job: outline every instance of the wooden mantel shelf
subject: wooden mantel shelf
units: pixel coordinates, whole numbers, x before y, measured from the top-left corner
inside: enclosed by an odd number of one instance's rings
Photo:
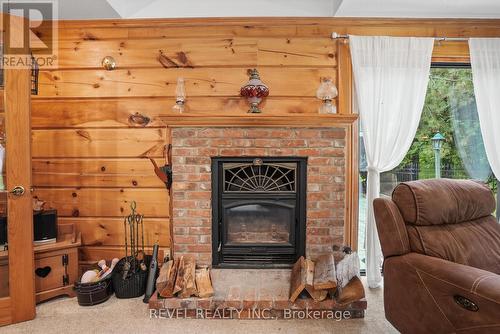
[[[217,127],[273,127],[277,126],[290,127],[320,127],[342,125],[350,124],[357,120],[358,115],[354,114],[316,115],[318,114],[295,116],[290,115],[282,116],[270,116],[263,114],[224,115],[215,115],[207,116],[205,115],[184,114],[180,115],[168,115],[160,117],[167,127],[202,127],[206,126]]]

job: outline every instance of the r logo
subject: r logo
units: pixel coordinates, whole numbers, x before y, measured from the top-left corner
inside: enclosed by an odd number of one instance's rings
[[[8,66],[12,65],[14,61],[12,57],[29,54],[33,54],[37,61],[39,67],[53,67],[57,49],[57,19],[56,14],[57,2],[53,1],[30,1],[19,0],[15,1],[1,1],[2,5],[2,12],[10,15],[4,15],[3,20],[3,30],[5,33],[3,41],[3,48],[4,56],[3,65]],[[7,60],[6,61],[6,57],[11,57]]]

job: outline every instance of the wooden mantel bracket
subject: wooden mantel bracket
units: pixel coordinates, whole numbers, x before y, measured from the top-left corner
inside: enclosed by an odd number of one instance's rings
[[[245,114],[241,115],[211,115],[211,116],[191,114],[173,114],[159,117],[166,126],[171,127],[264,127],[324,127],[344,125],[349,125],[356,121],[359,116],[356,114],[313,115],[303,116],[269,116],[260,114],[256,115]]]

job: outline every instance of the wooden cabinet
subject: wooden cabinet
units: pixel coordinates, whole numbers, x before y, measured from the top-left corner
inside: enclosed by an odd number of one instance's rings
[[[78,248],[81,244],[80,237],[74,238],[69,235],[63,235],[56,243],[34,246],[35,256],[34,269],[36,297],[36,304],[57,296],[66,295],[72,297],[76,296],[73,287],[75,282],[78,278]],[[9,275],[8,268],[8,251],[2,251],[0,254],[0,296],[8,295],[8,288]]]

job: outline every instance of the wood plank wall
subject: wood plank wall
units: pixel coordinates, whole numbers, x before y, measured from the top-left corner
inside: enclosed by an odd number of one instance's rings
[[[120,255],[124,238],[122,217],[128,213],[130,201],[137,200],[139,211],[146,215],[146,241],[149,246],[158,240],[162,246],[169,246],[169,201],[168,192],[152,171],[151,163],[143,157],[152,157],[162,164],[163,147],[170,141],[167,129],[158,117],[170,114],[174,99],[176,79],[181,76],[186,80],[188,113],[208,118],[212,113],[243,114],[248,110],[245,101],[238,97],[240,86],[247,81],[247,69],[257,67],[263,80],[270,88],[270,96],[263,106],[264,114],[287,117],[315,115],[320,102],[314,96],[321,77],[329,76],[336,80],[349,58],[342,59],[343,68],[337,67],[339,45],[329,37],[333,31],[341,33],[412,36],[500,36],[499,20],[404,20],[342,19],[196,19],[97,21],[60,21],[59,26],[59,69],[40,71],[38,96],[32,98],[33,150],[33,181],[36,195],[58,209],[61,222],[75,222],[82,233],[82,262]],[[467,55],[468,51],[463,45],[449,44],[450,48],[438,47],[436,51],[443,58]],[[129,123],[128,117],[136,112],[151,118],[151,123],[144,128]],[[113,56],[117,62],[117,70],[106,72],[100,65],[104,56]],[[160,51],[171,60],[172,66],[166,70],[158,61]],[[350,107],[339,106],[340,112],[350,113]],[[349,143],[355,153],[357,149],[356,143]],[[40,29],[39,34],[48,33]],[[446,51],[455,48],[455,52]]]

